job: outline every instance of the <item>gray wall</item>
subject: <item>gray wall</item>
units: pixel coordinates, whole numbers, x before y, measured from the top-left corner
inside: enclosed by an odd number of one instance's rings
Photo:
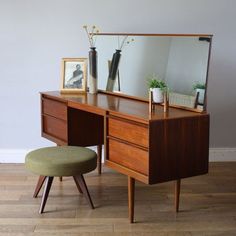
[[[235,44],[236,34],[235,22],[236,18],[235,12],[236,6],[236,0],[118,0],[82,0],[0,0],[0,119],[0,149],[24,149],[33,148],[51,144],[46,140],[40,137],[40,116],[39,91],[58,90],[60,82],[60,62],[62,57],[86,57],[88,50],[88,43],[82,28],[85,23],[89,25],[96,24],[105,32],[168,33],[210,33],[214,34],[209,80],[209,86],[208,109],[211,115],[211,147],[236,147],[236,127],[235,123],[236,117],[236,77],[236,48]]]

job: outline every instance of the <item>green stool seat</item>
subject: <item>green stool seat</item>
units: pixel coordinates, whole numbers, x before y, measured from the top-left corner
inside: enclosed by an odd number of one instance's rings
[[[43,148],[32,151],[26,155],[25,164],[27,169],[31,171],[36,174],[46,176],[75,176],[75,175],[87,173],[95,169],[97,165],[97,154],[93,151],[87,148],[82,147],[68,146],[60,146],[56,147],[51,147]]]
[[[43,213],[44,209],[53,180],[54,177],[59,176],[59,177],[66,176],[72,176],[80,193],[84,194],[92,210],[94,207],[83,176],[84,173],[87,173],[95,169],[97,165],[97,153],[87,148],[74,146],[58,146],[56,147],[48,147],[39,149],[29,152],[26,156],[25,160],[25,164],[26,168],[36,174],[40,175],[35,191],[33,196],[36,197],[45,181],[46,181],[44,191],[40,208],[39,213]]]

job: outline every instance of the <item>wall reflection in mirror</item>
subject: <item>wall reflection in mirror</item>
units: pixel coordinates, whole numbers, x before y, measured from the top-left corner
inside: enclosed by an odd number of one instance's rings
[[[153,75],[157,76],[167,84],[170,94],[170,105],[175,105],[203,110],[205,98],[207,81],[208,61],[211,42],[211,35],[197,36],[188,36],[134,35],[99,35],[97,39],[98,63],[98,88],[104,90],[116,92],[120,90],[120,92],[129,95],[148,99],[148,91],[149,91],[147,78]]]

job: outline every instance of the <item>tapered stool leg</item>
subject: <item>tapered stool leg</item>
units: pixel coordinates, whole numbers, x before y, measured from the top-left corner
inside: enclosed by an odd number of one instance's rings
[[[35,189],[33,196],[35,199],[37,197],[39,192],[41,189],[44,182],[46,178],[46,176],[39,176],[38,182]]]
[[[74,175],[73,178],[75,182],[79,192],[82,194],[83,192],[80,186],[78,181]]]
[[[94,206],[88,190],[86,183],[84,179],[83,175],[76,175],[78,176],[74,176],[74,179],[76,183],[77,186],[77,183],[80,187],[90,206],[93,210],[94,208]]]
[[[46,178],[46,182],[43,195],[40,208],[39,211],[40,214],[42,214],[44,210],[44,208],[46,204],[49,192],[50,192],[50,190],[53,180],[54,177],[51,177],[47,176]]]

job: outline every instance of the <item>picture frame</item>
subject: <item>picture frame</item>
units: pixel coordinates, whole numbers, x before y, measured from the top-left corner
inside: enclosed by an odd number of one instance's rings
[[[61,85],[60,92],[69,94],[84,93],[87,91],[87,58],[62,58],[61,73]]]

